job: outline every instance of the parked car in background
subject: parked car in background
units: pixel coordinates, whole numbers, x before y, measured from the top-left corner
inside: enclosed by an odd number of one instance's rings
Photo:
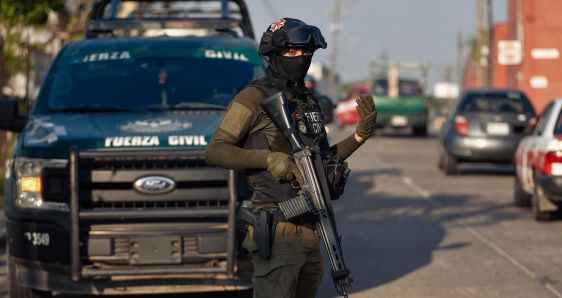
[[[340,100],[337,104],[336,109],[335,108],[338,121],[340,125],[355,125],[358,120],[358,113],[356,109],[357,104],[356,99],[361,96],[366,96],[370,94],[371,90],[370,85],[357,85],[352,87],[348,94],[346,98]]]
[[[439,148],[440,152],[439,167],[444,170],[446,174],[453,175],[457,173],[459,164],[476,162],[499,163],[509,164],[513,162],[513,155],[521,138],[525,135],[528,123],[536,120],[536,113],[527,96],[522,91],[506,89],[472,89],[464,92],[453,109],[444,127],[439,140]]]
[[[533,213],[535,220],[547,220],[551,219],[562,203],[562,98],[558,98],[547,105],[539,117],[538,121],[530,135],[521,140],[515,154],[516,174],[515,178],[514,201],[515,206],[532,206]]]
[[[397,87],[397,94],[393,95],[390,94],[389,81],[387,78],[378,78],[373,81],[372,86],[368,85],[357,85],[352,88],[348,97],[337,104],[336,112],[340,125],[355,125],[358,120],[358,114],[355,108],[356,104],[355,100],[360,96],[369,95],[373,96],[377,109],[378,114],[376,125],[377,128],[385,128],[400,129],[409,128],[414,136],[427,136],[428,110],[426,100],[423,94],[422,84],[418,80],[412,79],[397,79],[396,83]]]

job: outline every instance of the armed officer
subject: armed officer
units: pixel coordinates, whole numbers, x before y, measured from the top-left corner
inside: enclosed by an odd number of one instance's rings
[[[319,144],[322,159],[345,160],[373,134],[377,111],[371,96],[357,98],[357,107],[360,117],[355,133],[331,147],[328,143],[318,101],[304,85],[304,79],[310,65],[314,51],[327,45],[319,29],[294,18],[283,18],[272,23],[263,34],[258,50],[268,63],[265,77],[249,83],[231,102],[220,125],[209,144],[206,154],[207,163],[229,169],[245,170],[252,192],[251,207],[255,215],[262,214],[265,209],[271,216],[273,223],[264,228],[257,216],[253,226],[249,225],[243,245],[252,255],[254,267],[253,285],[255,297],[315,297],[323,272],[319,240],[313,229],[312,218],[310,213],[286,220],[278,208],[278,203],[296,197],[299,184],[303,184],[303,177],[291,157],[292,150],[288,141],[260,106],[260,101],[281,91],[288,99],[292,110],[292,116],[304,141]]]

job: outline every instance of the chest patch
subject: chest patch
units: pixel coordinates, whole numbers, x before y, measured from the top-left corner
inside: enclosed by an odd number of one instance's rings
[[[323,121],[322,114],[317,111],[307,111],[303,112],[297,112],[293,113],[293,118],[296,124],[298,129],[302,134],[309,135],[319,135],[322,131],[323,125]]]

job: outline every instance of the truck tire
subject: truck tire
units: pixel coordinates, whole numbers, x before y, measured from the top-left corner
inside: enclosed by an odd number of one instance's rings
[[[514,196],[514,205],[518,207],[529,207],[532,205],[531,202],[531,194],[527,193],[521,186],[521,183],[516,173],[515,177]]]
[[[447,175],[457,175],[458,173],[458,163],[457,158],[445,152],[444,155],[443,164],[446,176]]]
[[[423,137],[427,136],[427,127],[414,127],[412,130],[414,136]]]
[[[548,200],[541,187],[535,183],[535,190],[532,196],[532,208],[533,216],[536,221],[551,221],[556,214],[556,212],[550,211],[545,211],[541,204],[544,204],[544,200]]]
[[[8,297],[13,298],[34,298],[49,297],[53,296],[50,293],[39,291],[24,287],[20,286],[17,282],[15,269],[15,265],[12,259],[7,252],[8,274],[9,281],[8,286]]]

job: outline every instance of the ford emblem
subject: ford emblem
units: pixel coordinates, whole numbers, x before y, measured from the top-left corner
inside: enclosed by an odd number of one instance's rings
[[[135,181],[133,186],[135,190],[141,193],[146,194],[163,194],[172,191],[176,185],[175,181],[169,178],[160,176],[148,176],[139,178]]]

